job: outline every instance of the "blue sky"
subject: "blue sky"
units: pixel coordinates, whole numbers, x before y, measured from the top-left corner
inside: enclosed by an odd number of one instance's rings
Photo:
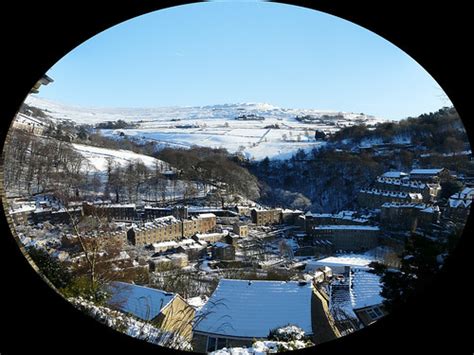
[[[174,7],[135,18],[102,32],[76,48],[52,67],[48,73],[56,82],[41,89],[40,96],[65,103],[84,106],[113,107],[195,106],[244,102],[264,102],[287,108],[312,108],[366,113],[388,118],[398,119],[436,110],[450,104],[440,87],[426,71],[405,53],[379,36],[354,24],[336,17],[309,9],[281,4],[261,2],[209,2]]]

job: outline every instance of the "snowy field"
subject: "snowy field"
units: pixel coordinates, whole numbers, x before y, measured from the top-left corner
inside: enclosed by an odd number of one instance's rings
[[[143,162],[148,168],[153,169],[157,163],[163,172],[170,169],[168,164],[162,161],[149,156],[139,154],[126,150],[117,150],[101,148],[87,145],[77,144],[72,144],[75,150],[81,154],[88,162],[90,166],[88,167],[94,169],[98,172],[104,173],[107,169],[107,160],[112,158],[114,162],[124,168],[129,163],[137,160]]]
[[[137,129],[103,130],[104,135],[118,137],[121,132],[140,140],[151,140],[167,146],[188,148],[194,145],[216,148],[224,147],[231,152],[241,152],[249,158],[259,160],[264,158],[283,159],[289,157],[300,149],[308,151],[325,143],[314,139],[314,130],[321,130],[327,133],[336,131],[343,127],[359,123],[374,124],[384,120],[363,114],[309,109],[290,109],[277,107],[269,104],[247,103],[192,107],[126,108],[90,108],[61,104],[30,95],[25,102],[29,105],[43,109],[51,118],[59,120],[70,120],[80,124],[96,124],[101,122],[123,120],[139,124]],[[243,115],[253,115],[264,117],[264,120],[237,120],[236,118]],[[307,123],[297,121],[296,116],[311,116],[311,121]]]

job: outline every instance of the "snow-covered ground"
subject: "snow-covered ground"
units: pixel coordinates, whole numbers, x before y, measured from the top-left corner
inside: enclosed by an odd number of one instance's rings
[[[72,144],[75,150],[81,154],[89,162],[90,166],[99,172],[105,172],[107,169],[107,159],[110,158],[117,164],[124,167],[130,162],[139,160],[145,164],[148,168],[153,169],[156,163],[160,167],[163,172],[170,169],[169,165],[162,161],[146,155],[139,154],[126,150],[119,150],[109,149],[79,144]]]
[[[77,308],[82,311],[87,313],[98,321],[108,326],[135,338],[141,339],[154,344],[180,350],[192,350],[191,344],[183,338],[174,334],[166,332],[158,328],[147,322],[144,322],[133,317],[103,306],[98,306],[89,301],[80,297],[67,299]]]
[[[100,122],[123,120],[139,124],[136,129],[102,130],[105,135],[119,137],[120,132],[141,140],[150,140],[160,143],[164,146],[187,147],[194,145],[216,148],[223,147],[232,152],[241,152],[248,157],[259,160],[265,157],[280,159],[288,158],[299,149],[308,151],[325,143],[314,139],[314,130],[333,132],[343,127],[359,123],[374,124],[384,119],[358,113],[351,113],[310,109],[291,109],[277,107],[269,104],[253,103],[230,104],[195,107],[122,108],[89,108],[63,104],[44,99],[31,94],[25,102],[29,105],[42,109],[52,118],[58,120],[70,120],[80,124],[96,124]],[[252,114],[266,118],[263,120],[235,120],[239,116]],[[297,116],[308,116],[312,117],[307,123],[296,120]]]
[[[262,355],[270,353],[284,352],[301,349],[313,346],[314,344],[306,339],[304,331],[300,328],[293,325],[290,325],[280,328],[275,331],[275,336],[277,340],[264,340],[254,341],[251,347],[244,347],[224,348],[211,352],[212,355]]]
[[[128,150],[119,150],[109,149],[79,144],[72,144],[73,148],[83,156],[87,160],[87,164],[83,164],[82,168],[84,172],[93,173],[97,172],[102,182],[105,182],[107,177],[106,175],[108,159],[112,159],[115,165],[126,167],[128,163],[135,161],[141,161],[148,169],[154,169],[157,165],[162,173],[176,170],[165,162],[146,155],[138,154]],[[187,188],[191,185],[195,187],[198,192],[192,197],[205,197],[214,187],[206,186],[197,186],[196,183],[182,180],[164,180],[163,190],[156,196],[151,193],[147,198],[172,200],[183,197]]]

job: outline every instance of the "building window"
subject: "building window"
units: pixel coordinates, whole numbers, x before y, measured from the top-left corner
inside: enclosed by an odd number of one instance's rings
[[[370,309],[367,310],[367,313],[372,320],[375,320],[383,316],[383,314],[381,310],[377,307]]]
[[[227,339],[224,338],[208,337],[207,348],[207,352],[210,352],[221,349],[227,346]]]

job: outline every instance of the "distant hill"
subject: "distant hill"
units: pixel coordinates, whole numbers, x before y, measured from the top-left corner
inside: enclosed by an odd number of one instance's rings
[[[344,127],[363,123],[369,127],[386,120],[361,113],[340,112],[311,109],[283,108],[265,103],[245,103],[190,107],[124,108],[89,108],[63,104],[44,99],[31,94],[25,102],[28,107],[37,110],[41,115],[65,124],[73,122],[79,125],[88,125],[100,128],[103,135],[119,139],[126,136],[131,139],[154,142],[162,147],[178,147],[189,148],[193,146],[199,146],[211,148],[225,148],[233,153],[239,152],[249,159],[261,160],[267,156],[273,159],[287,159],[301,149],[308,151],[326,144],[321,140],[315,138],[315,132],[335,133]]]

